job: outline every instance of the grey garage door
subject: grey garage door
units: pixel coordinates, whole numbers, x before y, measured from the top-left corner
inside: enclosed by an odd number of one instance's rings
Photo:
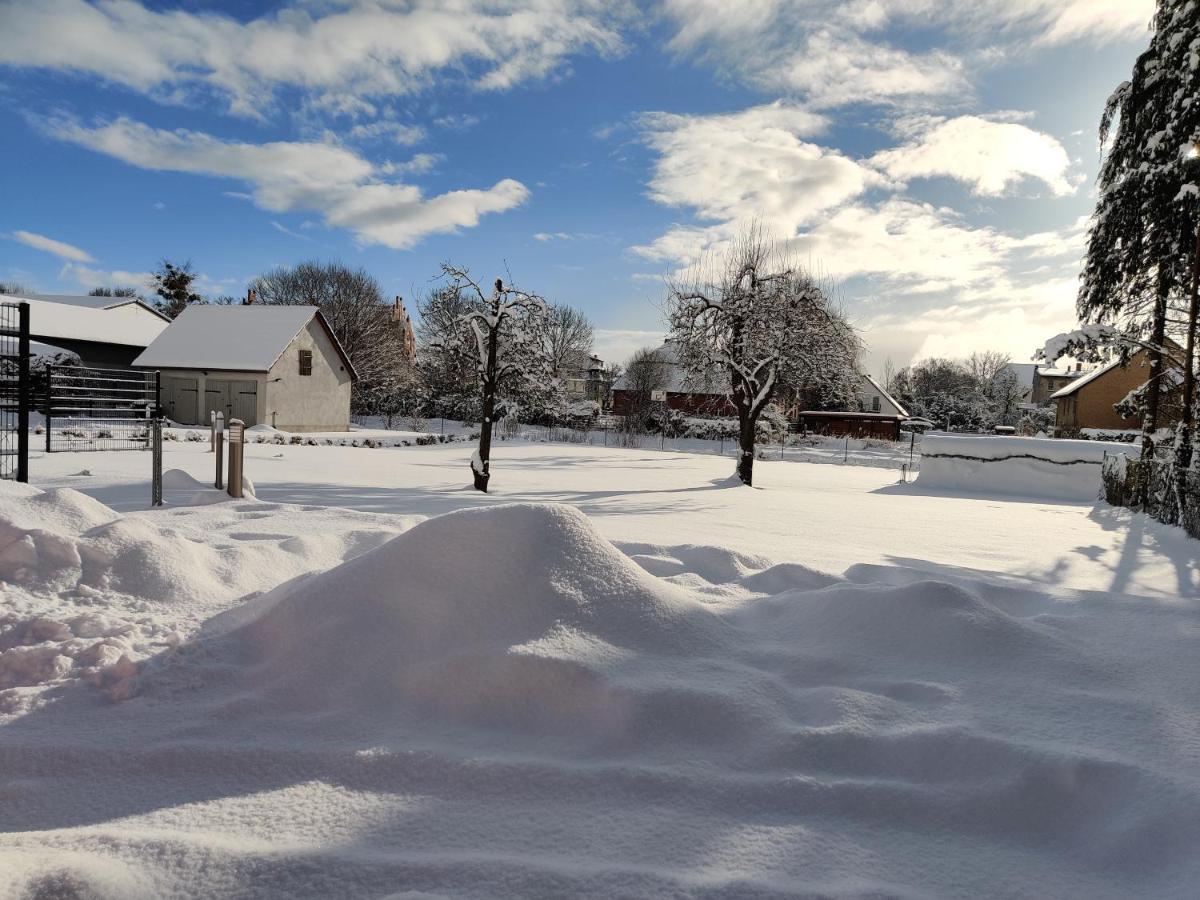
[[[169,418],[181,424],[196,424],[198,380],[194,378],[185,378],[163,377],[161,383],[161,402]]]
[[[240,419],[248,425],[258,424],[257,409],[257,383],[252,381],[218,380],[210,378],[206,380],[205,398],[206,402],[206,417],[213,411],[219,411],[224,415],[227,422],[234,418]]]

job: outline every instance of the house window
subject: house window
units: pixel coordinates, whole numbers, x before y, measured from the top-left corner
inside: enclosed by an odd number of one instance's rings
[[[312,350],[301,349],[298,351],[299,371],[299,375],[304,376],[311,376],[312,372]]]
[[[880,412],[881,406],[880,397],[876,395],[872,397],[872,412]]]

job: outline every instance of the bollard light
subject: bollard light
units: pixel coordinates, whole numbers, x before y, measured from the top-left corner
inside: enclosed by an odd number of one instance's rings
[[[231,497],[240,499],[243,495],[243,456],[245,423],[239,419],[231,419],[229,423],[229,463],[227,491]]]

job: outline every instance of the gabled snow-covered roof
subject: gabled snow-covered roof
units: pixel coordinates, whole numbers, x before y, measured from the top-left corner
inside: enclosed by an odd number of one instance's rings
[[[28,298],[49,302],[94,309],[113,309],[130,306],[135,306],[150,313],[165,322],[170,322],[169,318],[161,313],[152,306],[138,297],[125,297],[82,295],[58,295],[32,294]]]
[[[32,338],[53,344],[55,340],[80,341],[135,347],[148,347],[168,325],[167,320],[143,305],[130,298],[89,298],[111,302],[116,299],[123,301],[111,308],[64,302],[53,296],[32,295],[28,296],[6,296],[5,300],[28,303],[30,308],[30,332]]]
[[[136,367],[162,369],[187,369],[268,372],[294,339],[315,317],[327,334],[352,378],[357,377],[348,358],[317,307],[305,305],[241,305],[225,306],[197,304],[187,307],[133,363]]]

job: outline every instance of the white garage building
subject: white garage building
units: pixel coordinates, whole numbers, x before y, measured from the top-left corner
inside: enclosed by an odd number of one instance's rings
[[[227,420],[238,417],[248,425],[265,424],[289,432],[349,431],[351,386],[357,376],[350,361],[322,314],[315,306],[265,305],[212,306],[195,304],[182,312],[133,362],[138,368],[155,369],[161,373],[161,400],[166,416],[181,424],[209,424],[211,411],[223,412]]]

